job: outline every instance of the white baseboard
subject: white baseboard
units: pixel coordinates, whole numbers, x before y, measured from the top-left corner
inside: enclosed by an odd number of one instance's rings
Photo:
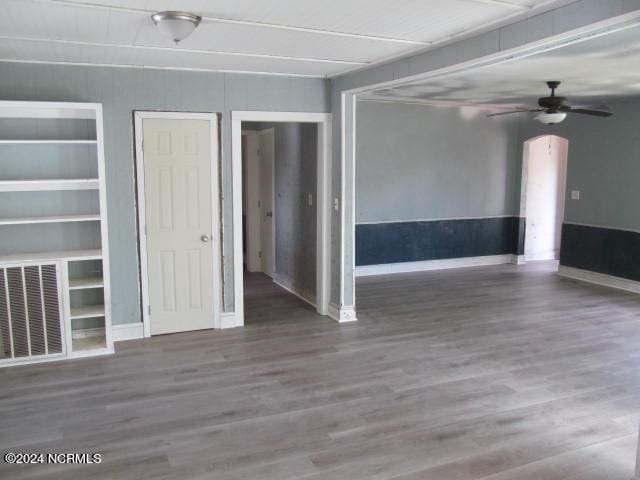
[[[436,270],[469,267],[495,265],[501,264],[514,263],[514,257],[520,258],[514,255],[506,254],[504,255],[498,255],[435,260],[386,264],[376,265],[360,266],[356,267],[356,277],[414,272]]]
[[[222,312],[220,315],[220,328],[223,329],[234,328],[238,326],[236,319],[235,312]]]
[[[604,286],[623,290],[635,293],[640,293],[640,282],[590,271],[559,265],[558,274],[564,277]]]
[[[302,289],[297,287],[285,278],[280,277],[277,279],[273,279],[274,283],[312,306],[316,309],[317,308],[316,304],[314,300],[315,294],[307,290]]]
[[[340,307],[332,303],[330,303],[328,307],[328,315],[332,318],[340,323],[354,322],[357,321],[355,307],[351,306],[346,306]]]
[[[144,330],[142,322],[137,322],[133,323],[121,324],[116,324],[112,325],[112,334],[114,342],[131,340],[144,338]]]
[[[511,255],[511,261],[510,263],[517,265],[522,265],[526,264],[527,260],[526,260],[524,255]]]
[[[538,261],[555,260],[559,258],[559,252],[553,250],[550,251],[540,252],[532,254],[533,253],[525,254],[525,261]]]

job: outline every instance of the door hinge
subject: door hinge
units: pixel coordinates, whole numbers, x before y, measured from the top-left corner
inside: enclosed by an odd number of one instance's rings
[[[148,314],[150,317],[151,313],[151,307],[152,306],[148,305]]]

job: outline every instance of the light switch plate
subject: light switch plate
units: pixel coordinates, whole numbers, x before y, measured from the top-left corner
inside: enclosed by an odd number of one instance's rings
[[[313,196],[312,194],[308,194],[308,205],[311,206],[313,205]]]
[[[571,193],[571,199],[574,200],[580,200],[580,191],[578,190],[572,190]]]

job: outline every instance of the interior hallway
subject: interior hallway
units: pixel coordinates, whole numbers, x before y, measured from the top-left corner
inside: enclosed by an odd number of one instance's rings
[[[262,326],[266,327],[299,322],[326,320],[326,318],[317,314],[315,308],[278,285],[268,276],[261,272],[248,272],[245,269],[244,276],[245,326]]]
[[[632,475],[640,408],[640,300],[634,295],[556,277],[548,266],[500,266],[363,278],[358,281],[359,323],[338,326],[333,320],[317,316],[309,306],[259,278],[247,288],[247,327],[243,329],[193,332],[120,343],[114,356],[4,369],[0,371],[0,451],[101,452],[101,465],[9,467],[0,463],[0,478],[77,479],[251,479],[506,480],[627,479]]]

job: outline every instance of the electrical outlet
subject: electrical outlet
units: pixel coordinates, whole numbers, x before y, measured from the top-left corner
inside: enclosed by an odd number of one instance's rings
[[[572,190],[571,193],[571,199],[574,200],[580,200],[580,191],[578,190]]]
[[[337,211],[339,210],[339,200],[338,198],[334,198],[334,210]]]

